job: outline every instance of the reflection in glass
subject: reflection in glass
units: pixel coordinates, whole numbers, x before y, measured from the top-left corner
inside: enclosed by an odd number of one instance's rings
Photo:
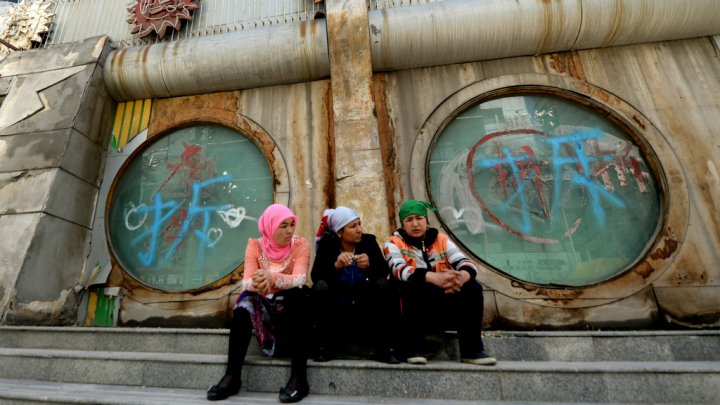
[[[659,225],[661,206],[656,181],[645,157],[628,134],[598,112],[557,96],[535,94],[506,97],[481,103],[462,112],[439,135],[430,152],[429,167],[431,197],[446,228],[469,250],[490,265],[514,278],[532,283],[577,286],[593,284],[616,276],[633,264],[645,252]]]

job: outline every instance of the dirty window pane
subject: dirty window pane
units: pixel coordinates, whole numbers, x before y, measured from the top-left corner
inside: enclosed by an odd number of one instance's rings
[[[654,236],[660,220],[661,204],[655,178],[646,158],[626,132],[594,110],[558,96],[533,94],[505,97],[483,102],[462,112],[439,135],[430,152],[429,171],[431,199],[439,209],[439,215],[447,230],[469,250],[488,264],[514,278],[532,283],[577,286],[593,284],[616,276],[633,264],[643,254]]]
[[[236,132],[220,126],[197,126],[179,130],[156,141],[134,158],[122,175],[114,191],[108,217],[108,230],[114,253],[125,270],[145,284],[165,291],[181,291],[199,288],[218,280],[241,264],[248,238],[258,236],[257,218],[272,201],[273,183],[268,162],[258,148],[247,138]]]

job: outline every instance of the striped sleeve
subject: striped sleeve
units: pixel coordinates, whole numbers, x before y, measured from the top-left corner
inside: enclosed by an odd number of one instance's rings
[[[477,276],[477,266],[473,262],[468,259],[453,241],[448,238],[446,245],[447,256],[448,260],[451,264],[454,269],[459,270],[462,268],[466,269],[470,274],[472,279]]]
[[[390,239],[386,239],[384,246],[384,255],[393,276],[395,279],[403,281],[408,281],[409,277],[414,273],[415,267],[409,265],[405,259],[400,248]]]

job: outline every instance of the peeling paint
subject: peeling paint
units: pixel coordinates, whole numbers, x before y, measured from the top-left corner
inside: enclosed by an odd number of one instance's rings
[[[71,297],[71,293],[73,293],[73,289],[61,290],[60,295],[57,300],[51,301],[32,301],[28,303],[18,303],[19,310],[42,314],[54,314],[62,312],[68,303],[69,298]]]

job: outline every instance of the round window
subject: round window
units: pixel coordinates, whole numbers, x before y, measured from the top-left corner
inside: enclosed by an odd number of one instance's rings
[[[430,151],[428,164],[431,198],[439,210],[439,217],[449,231],[464,247],[486,263],[515,279],[535,284],[577,286],[589,285],[615,277],[631,266],[646,252],[660,225],[661,201],[655,177],[646,157],[628,132],[613,122],[603,113],[557,95],[528,93],[501,97],[478,103],[464,110],[439,133]]]
[[[231,272],[241,264],[248,238],[257,235],[257,218],[273,199],[273,180],[267,160],[258,148],[246,137],[228,128],[212,125],[202,125],[178,130],[153,142],[136,154],[116,182],[107,217],[107,227],[110,244],[115,256],[124,269],[142,283],[165,291],[182,291],[196,289],[218,280]]]

